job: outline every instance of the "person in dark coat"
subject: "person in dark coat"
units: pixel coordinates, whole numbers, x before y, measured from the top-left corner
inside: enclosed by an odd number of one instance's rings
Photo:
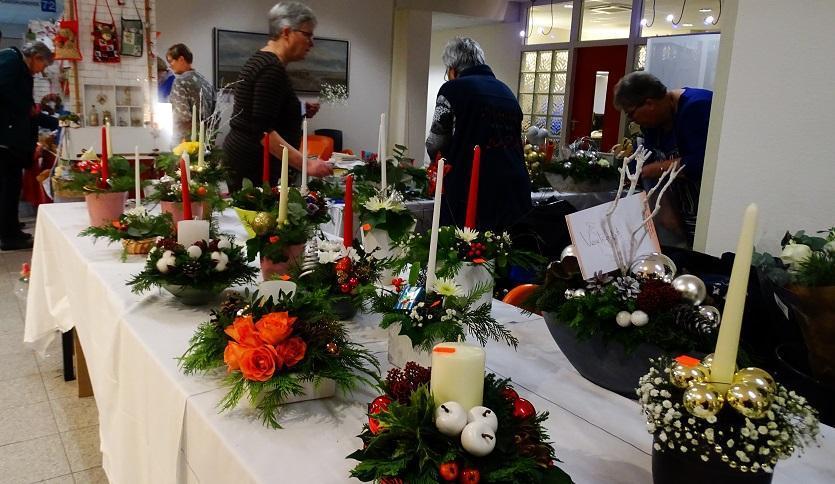
[[[426,144],[429,157],[434,159],[439,152],[452,168],[445,176],[441,224],[463,226],[465,219],[474,147],[480,145],[481,157],[476,227],[480,230],[502,231],[509,228],[531,210],[531,184],[524,161],[521,134],[522,111],[512,90],[495,76],[485,61],[483,51],[477,42],[469,38],[456,37],[445,46],[443,58],[448,80],[439,89],[431,128]]]
[[[32,42],[25,45],[22,49],[12,48],[0,50],[0,250],[12,250],[32,248],[32,239],[20,230],[18,210],[22,179],[22,169],[30,164],[35,146],[32,136],[35,108],[33,93],[33,76],[42,72],[51,64],[54,58],[53,54],[43,42]]]

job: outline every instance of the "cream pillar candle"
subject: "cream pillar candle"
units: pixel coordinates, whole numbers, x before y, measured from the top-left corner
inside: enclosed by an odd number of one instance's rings
[[[265,301],[271,297],[272,297],[274,302],[278,301],[279,294],[283,293],[288,296],[290,296],[294,294],[297,288],[297,284],[291,281],[277,280],[269,280],[262,282],[259,286],[259,297]]]
[[[209,240],[210,235],[210,225],[208,220],[183,220],[177,223],[177,242],[185,247],[189,246],[200,240]]]
[[[386,114],[382,112],[380,118],[378,156],[381,167],[381,189],[384,196],[387,188],[386,156],[387,145],[386,118]]]
[[[433,349],[431,359],[431,378],[430,387],[434,401],[438,405],[451,401],[459,402],[466,410],[482,404],[486,354],[483,348],[463,343],[445,342],[436,345]]]
[[[288,200],[289,188],[288,184],[289,170],[288,148],[284,145],[282,155],[281,175],[280,182],[280,197],[279,204],[278,223],[281,224],[286,223],[288,208]]]
[[[106,141],[107,147],[108,157],[112,157],[114,155],[112,147],[111,132],[110,128],[111,128],[110,122],[108,121],[105,128],[106,134]]]
[[[302,194],[306,194],[308,190],[307,184],[308,180],[308,144],[307,140],[308,132],[308,122],[306,117],[304,117],[302,126],[303,130],[302,139],[302,149],[301,186],[301,190]]]
[[[199,127],[198,146],[198,160],[197,165],[202,168],[203,168],[205,164],[204,160],[205,142],[205,125],[203,121],[200,121]]]
[[[136,209],[139,209],[141,205],[141,192],[140,169],[140,164],[139,151],[138,146],[135,146],[135,195]]]
[[[433,285],[436,278],[435,273],[437,254],[438,235],[440,218],[441,202],[441,197],[443,190],[443,178],[445,159],[440,157],[437,164],[437,173],[435,189],[435,196],[433,210],[433,216],[430,237],[430,243],[426,276],[426,293],[433,292]]]
[[[190,141],[197,141],[197,123],[198,117],[197,104],[193,104],[192,109],[192,123]]]
[[[746,208],[736,251],[731,275],[712,365],[710,379],[723,392],[729,387],[734,375],[742,321],[747,291],[758,213],[757,205],[752,203]]]

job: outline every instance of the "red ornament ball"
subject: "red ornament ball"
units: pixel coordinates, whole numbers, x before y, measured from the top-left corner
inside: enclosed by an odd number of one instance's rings
[[[351,267],[351,261],[348,257],[343,257],[336,262],[335,269],[338,271],[349,271]]]
[[[514,401],[513,416],[522,420],[530,418],[536,414],[535,409],[531,402],[523,398],[518,398]]]
[[[388,406],[391,402],[391,398],[386,395],[382,395],[374,399],[369,406],[369,415],[374,415],[386,410]],[[380,430],[379,421],[369,416],[369,428],[372,434],[377,435]]]
[[[359,281],[357,277],[351,277],[350,279],[349,277],[348,284],[352,287],[356,287],[359,283]]]
[[[519,395],[518,394],[513,388],[508,386],[509,387],[504,387],[501,391],[501,395],[507,400],[511,402],[513,402],[518,399],[519,399]]]
[[[341,284],[340,285],[340,291],[343,293],[349,293],[351,290],[351,288],[349,284],[345,283]]]
[[[471,484],[478,484],[480,481],[480,473],[478,469],[472,468],[465,468],[461,473],[459,481],[460,483]]]
[[[439,466],[439,473],[442,479],[446,481],[455,481],[459,476],[459,464],[455,461],[451,461],[444,463]]]

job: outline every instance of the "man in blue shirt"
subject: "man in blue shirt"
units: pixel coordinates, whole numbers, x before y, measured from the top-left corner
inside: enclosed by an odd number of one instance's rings
[[[643,146],[654,153],[643,167],[641,175],[644,179],[655,180],[677,160],[685,167],[671,189],[669,199],[662,204],[662,211],[657,218],[658,223],[676,235],[687,238],[688,245],[692,246],[704,160],[712,97],[712,91],[695,88],[686,88],[670,90],[657,78],[650,73],[639,71],[624,76],[615,87],[614,103],[617,108],[623,110],[629,119],[641,126],[644,139]]]

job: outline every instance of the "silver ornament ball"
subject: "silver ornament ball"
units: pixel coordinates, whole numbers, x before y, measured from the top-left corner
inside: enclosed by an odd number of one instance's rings
[[[651,253],[651,254],[639,257],[630,267],[630,271],[636,278],[657,278],[670,284],[673,280],[677,269],[674,262],[668,257],[660,253]]]
[[[565,258],[570,256],[573,257],[577,257],[576,249],[574,245],[567,245],[562,251],[560,257],[560,261],[564,260]]]
[[[687,274],[676,277],[672,282],[672,286],[683,296],[681,297],[694,305],[698,305],[702,303],[706,296],[706,287],[703,281],[696,276]]]
[[[698,312],[704,318],[715,328],[719,326],[721,320],[721,316],[720,312],[716,307],[708,305],[704,305],[699,307]]]

